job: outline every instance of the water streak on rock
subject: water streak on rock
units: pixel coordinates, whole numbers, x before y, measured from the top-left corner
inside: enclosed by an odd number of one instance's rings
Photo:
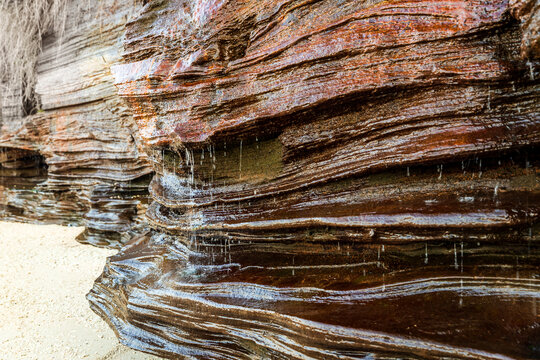
[[[153,200],[146,215],[153,230],[130,244],[111,260],[88,296],[93,309],[110,323],[122,341],[131,347],[172,358],[183,356],[202,359],[415,357],[420,358],[538,358],[538,255],[540,199],[538,146],[540,142],[537,1],[477,0],[304,1],[268,0],[246,2],[162,0],[149,2],[127,26],[123,61],[112,68],[119,94],[129,105],[156,172],[149,189]]]

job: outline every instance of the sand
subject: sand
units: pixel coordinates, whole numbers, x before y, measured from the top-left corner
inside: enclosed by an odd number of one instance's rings
[[[158,359],[149,355],[132,350],[120,344],[112,331],[104,321],[91,311],[85,296],[102,270],[107,256],[114,254],[113,250],[102,249],[78,243],[74,238],[84,229],[79,227],[65,227],[54,225],[37,225],[0,222],[0,359],[10,360],[23,359],[84,359],[123,360]]]

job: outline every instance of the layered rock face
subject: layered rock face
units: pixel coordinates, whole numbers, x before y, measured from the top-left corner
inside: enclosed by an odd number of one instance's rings
[[[465,172],[482,171],[479,157],[498,156],[501,152],[536,144],[539,139],[537,70],[534,59],[526,61],[519,54],[523,34],[517,22],[510,20],[507,2],[460,1],[440,2],[347,2],[338,6],[332,1],[301,3],[260,2],[241,5],[224,2],[184,3],[170,2],[151,2],[139,18],[129,25],[123,64],[113,67],[120,93],[132,107],[143,140],[149,147],[158,172],[149,188],[155,201],[148,214],[154,225],[173,230],[192,230],[198,223],[206,228],[268,228],[278,221],[280,227],[303,227],[307,224],[329,226],[356,225],[369,228],[402,222],[396,214],[382,218],[383,211],[377,211],[377,221],[350,217],[367,213],[354,207],[367,199],[365,195],[351,201],[337,200],[355,191],[365,174],[428,164],[438,165],[441,178],[447,178],[444,163],[474,158],[474,167],[463,165]],[[306,195],[308,189],[321,189],[349,209],[324,214],[319,203],[302,200],[294,213],[289,201]],[[446,210],[433,213],[418,226],[438,225],[443,219],[452,219]],[[496,180],[488,186],[485,177],[473,183],[495,192]],[[265,212],[240,210],[250,205],[259,210],[264,203]],[[510,225],[510,219],[504,216],[493,223]],[[461,220],[444,220],[449,225],[463,225]],[[461,181],[457,187],[471,188]],[[425,191],[420,196],[434,196]]]
[[[36,64],[37,80],[35,89],[37,113],[26,117],[21,97],[5,95],[0,132],[0,148],[6,156],[6,161],[0,161],[1,179],[0,215],[5,218],[18,220],[83,225],[88,228],[80,240],[102,245],[114,245],[145,229],[143,218],[147,202],[147,186],[152,170],[146,154],[140,145],[131,112],[117,96],[109,66],[119,60],[125,23],[141,6],[132,0],[109,0],[92,4],[81,13],[81,5],[76,1],[67,2],[69,9],[64,34],[51,33],[43,35],[43,50]],[[19,157],[23,160],[39,158],[39,178],[28,172],[33,162],[23,161],[16,163],[11,160]]]
[[[540,38],[539,34],[540,24],[540,2],[533,0],[511,0],[510,2],[512,15],[521,22],[521,27],[523,31],[523,35],[521,48],[522,56],[525,58],[534,58],[538,59],[540,56]]]
[[[153,201],[146,213],[153,230],[129,244],[112,259],[88,296],[93,309],[106,319],[126,345],[170,358],[230,359],[245,358],[439,358],[443,356],[463,358],[539,357],[539,222],[540,200],[539,173],[540,111],[538,47],[538,3],[534,1],[477,0],[321,1],[205,1],[157,0],[149,2],[127,28],[123,61],[112,68],[120,96],[129,104],[156,172],[149,187]]]

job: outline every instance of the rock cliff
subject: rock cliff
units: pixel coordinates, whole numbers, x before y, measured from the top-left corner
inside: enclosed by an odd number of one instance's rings
[[[146,154],[141,148],[130,109],[117,96],[109,66],[119,60],[125,24],[141,6],[130,0],[107,0],[81,8],[76,0],[67,2],[67,18],[64,31],[60,34],[53,31],[43,36],[43,49],[37,60],[34,109],[26,109],[18,93],[5,94],[0,123],[0,146],[3,156],[0,160],[0,217],[17,220],[85,225],[87,229],[81,239],[95,244],[116,246],[144,227],[143,218],[147,200],[147,183],[152,170]],[[41,176],[33,176],[36,170]]]
[[[279,1],[207,1],[151,0],[127,26],[122,61],[111,67],[119,94],[129,105],[156,173],[149,187],[152,200],[146,215],[153,230],[127,245],[109,264],[88,297],[94,310],[104,317],[128,346],[172,358],[284,358],[438,357],[489,358],[538,356],[538,253],[540,199],[538,146],[540,141],[538,34],[538,2],[497,0]]]
[[[90,306],[112,326],[121,341],[133,348],[171,358],[221,359],[290,358],[539,358],[540,241],[540,97],[539,2],[535,0],[264,0],[252,1],[204,0],[106,0],[81,12],[75,0],[63,34],[43,34],[43,51],[37,60],[34,104],[4,93],[0,125],[0,215],[11,219],[87,225],[83,240],[112,247],[131,239],[109,262],[88,296]]]

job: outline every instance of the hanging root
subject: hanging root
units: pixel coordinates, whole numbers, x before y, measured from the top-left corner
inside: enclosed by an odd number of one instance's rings
[[[62,35],[67,15],[66,0],[0,0],[0,81],[3,87],[2,91],[11,94],[21,89],[24,100],[29,100],[32,95],[32,90],[35,83],[35,67],[38,56],[41,50],[41,40],[44,33],[52,30]]]
[[[50,32],[55,34],[59,41],[63,38],[67,17],[78,16],[83,14],[85,10],[92,9],[93,16],[99,17],[101,12],[95,10],[103,5],[100,0],[97,5],[95,0],[0,0],[0,93],[7,95],[22,95],[23,102],[32,100],[32,94],[36,79],[36,67],[37,59],[41,51],[42,38],[44,34]]]

